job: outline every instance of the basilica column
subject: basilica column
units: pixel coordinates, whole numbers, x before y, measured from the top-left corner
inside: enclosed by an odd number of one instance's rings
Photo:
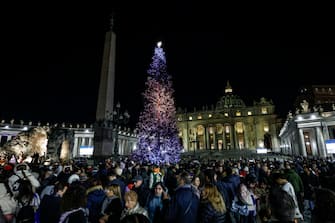
[[[300,148],[299,155],[301,155],[305,157],[307,156],[306,150],[304,137],[303,133],[303,129],[299,129],[299,144]]]
[[[223,125],[222,138],[222,150],[227,149],[226,136],[225,138],[226,131],[226,127],[227,126]]]
[[[316,127],[317,143],[319,153],[320,157],[325,158],[327,154],[325,146],[324,138],[321,130],[321,127],[317,126],[319,127]]]
[[[213,127],[213,136],[214,150],[218,150],[216,138],[216,127]]]
[[[236,124],[232,125],[232,148],[236,149],[239,147],[237,145],[239,144],[235,141],[237,140],[236,134],[235,125]]]
[[[205,126],[205,141],[206,149],[205,147],[206,150],[210,149],[209,144],[209,131],[208,126]]]

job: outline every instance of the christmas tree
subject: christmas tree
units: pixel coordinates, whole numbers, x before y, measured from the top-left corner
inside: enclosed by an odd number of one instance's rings
[[[138,125],[137,123],[138,133],[138,138],[137,149],[133,151],[132,156],[135,161],[156,164],[177,163],[180,159],[181,146],[178,136],[178,132],[176,122],[176,112],[173,95],[174,91],[172,87],[172,82],[171,77],[168,73],[167,70],[165,54],[161,46],[161,42],[159,42],[156,47],[152,58],[152,62],[148,71],[148,77],[145,84],[146,88],[145,92],[143,93],[144,101],[144,108],[140,115]]]

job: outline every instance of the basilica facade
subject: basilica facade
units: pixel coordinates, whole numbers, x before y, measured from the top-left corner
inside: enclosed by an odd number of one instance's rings
[[[258,149],[266,149],[273,152],[279,152],[280,149],[278,137],[281,126],[281,122],[275,113],[275,107],[271,100],[263,98],[249,106],[245,104],[243,100],[237,95],[233,94],[233,90],[228,81],[224,94],[211,109],[205,108],[198,111],[189,112],[177,111],[177,124],[179,131],[179,136],[185,152],[217,151],[234,150],[255,151]]]

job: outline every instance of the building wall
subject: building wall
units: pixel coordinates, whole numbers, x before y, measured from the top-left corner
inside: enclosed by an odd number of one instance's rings
[[[281,145],[281,151],[286,154],[298,155],[312,157],[320,157],[324,158],[328,156],[332,156],[334,155],[327,150],[326,140],[334,139],[334,135],[329,133],[335,128],[335,111],[326,111],[321,112],[302,112],[294,115],[290,115],[286,121],[281,131],[279,136]]]
[[[44,125],[40,123],[23,123],[17,124],[13,122],[15,121],[9,122],[3,121],[0,125],[0,141],[2,144],[0,147],[17,135],[19,133],[35,127],[40,126],[51,129],[55,129],[59,130],[56,137],[48,142],[48,155],[54,156],[62,154],[66,154],[67,158],[73,158],[81,156],[80,152],[80,148],[85,147],[94,147],[94,131],[93,126],[87,126],[86,124],[73,126],[74,125],[64,125],[66,124],[58,125],[58,124],[51,126],[48,124]],[[130,129],[115,129],[112,134],[118,134],[118,137],[113,137],[118,139],[118,143],[113,142],[113,146],[111,146],[109,155],[113,155],[115,150],[113,149],[116,144],[120,155],[126,155],[130,154],[132,150],[136,149],[137,138],[135,133],[130,131]],[[67,144],[72,145],[63,152],[61,148],[65,141]],[[67,136],[69,131],[72,132],[73,137]]]
[[[199,111],[189,112],[177,111],[177,124],[184,149],[187,152],[206,150],[256,150],[256,148],[264,148],[264,135],[267,133],[269,141],[268,146],[271,151],[280,151],[278,138],[279,128],[277,116],[274,113],[274,105],[270,102],[262,98],[260,102],[256,103],[252,106],[224,108],[223,110],[215,109],[204,109]]]

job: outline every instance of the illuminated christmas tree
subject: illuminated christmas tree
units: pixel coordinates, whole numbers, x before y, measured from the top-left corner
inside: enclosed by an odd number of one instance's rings
[[[137,149],[133,151],[132,158],[136,161],[154,164],[177,163],[180,159],[180,153],[182,149],[180,144],[176,122],[176,112],[173,95],[174,91],[172,87],[172,82],[171,77],[168,73],[167,70],[165,54],[161,46],[161,42],[159,42],[155,50],[152,62],[148,71],[148,77],[146,83],[146,89],[143,94],[144,98],[144,108],[140,115],[139,121],[137,125],[138,131],[138,140]]]

